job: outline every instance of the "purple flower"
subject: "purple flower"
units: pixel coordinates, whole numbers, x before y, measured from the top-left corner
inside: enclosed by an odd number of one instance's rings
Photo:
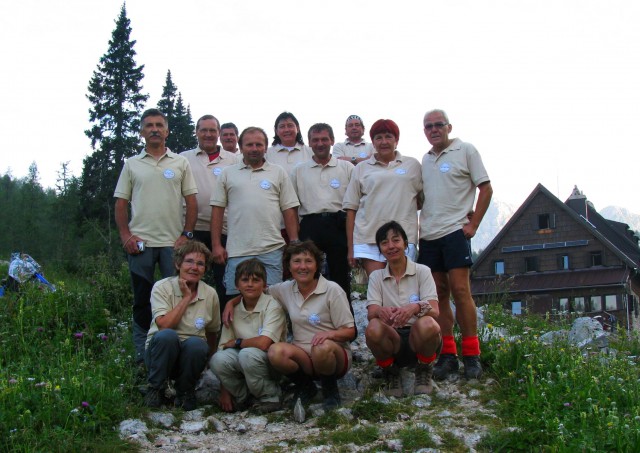
[[[35,330],[37,330],[37,332],[43,332],[44,330],[44,328],[43,327],[39,327]]]
[[[77,332],[74,334],[74,338],[78,339],[82,339],[84,335],[84,333],[82,332]]]
[[[81,404],[83,408],[89,408],[90,406],[88,402],[84,401]]]
[[[107,341],[108,340],[108,336],[106,334],[102,334],[104,335],[101,335],[100,339],[103,341]]]
[[[9,379],[8,383],[12,385],[17,384],[18,381],[14,378],[10,378],[12,379]]]
[[[571,407],[571,403],[569,402],[565,402],[564,405],[564,407]]]

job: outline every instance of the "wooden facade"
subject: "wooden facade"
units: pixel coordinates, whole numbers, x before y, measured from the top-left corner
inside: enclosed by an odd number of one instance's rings
[[[640,249],[637,236],[625,224],[604,219],[576,188],[564,204],[543,186],[539,184],[500,232],[481,254],[472,268],[471,277],[472,294],[478,305],[498,300],[517,314],[524,311],[561,316],[569,314],[583,314],[590,316],[616,317],[618,325],[631,329],[638,319],[638,296],[640,292]]]

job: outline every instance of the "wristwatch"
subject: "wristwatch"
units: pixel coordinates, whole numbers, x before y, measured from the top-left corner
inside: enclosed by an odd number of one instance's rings
[[[193,232],[188,231],[184,231],[180,234],[190,239],[193,239],[194,235],[193,236]]]
[[[354,155],[351,159],[351,162],[354,163],[355,163],[357,159]]]
[[[241,344],[243,340],[242,338],[239,338],[235,340],[235,348],[237,349],[241,349]]]
[[[419,304],[420,309],[419,311],[415,316],[419,318],[424,316],[429,313],[432,309],[432,307],[429,302],[425,301],[421,301],[417,303]]]

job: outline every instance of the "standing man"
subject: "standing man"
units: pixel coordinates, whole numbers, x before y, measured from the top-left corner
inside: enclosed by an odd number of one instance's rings
[[[198,188],[197,200],[198,210],[197,221],[195,225],[194,238],[202,242],[210,249],[212,248],[211,239],[211,207],[209,203],[213,186],[222,172],[223,168],[237,163],[236,155],[230,152],[221,149],[218,143],[220,131],[219,121],[212,115],[207,114],[201,117],[196,124],[196,134],[198,142],[197,148],[181,153],[189,162]],[[223,281],[224,273],[224,265],[215,263],[212,265],[213,282],[206,283],[214,283],[223,307],[225,293]],[[223,218],[221,241],[222,245],[226,246],[227,232],[226,218]]]
[[[362,119],[357,115],[351,115],[346,119],[345,132],[347,139],[344,143],[339,143],[334,146],[333,154],[337,159],[349,161],[354,165],[369,158],[373,152],[373,145],[364,141],[363,137],[365,129]]]
[[[115,189],[115,219],[123,246],[128,258],[134,296],[133,305],[133,337],[137,364],[143,363],[146,340],[152,317],[150,301],[156,263],[158,263],[163,279],[174,275],[173,249],[182,246],[187,240],[192,238],[198,210],[196,197],[197,187],[188,161],[164,146],[169,133],[167,120],[163,113],[156,109],[149,109],[144,112],[141,119],[141,135],[145,141],[145,148],[139,155],[129,158],[125,163]],[[182,223],[182,198],[186,202],[186,217]],[[127,212],[131,202],[131,221]]]
[[[220,141],[223,149],[228,152],[241,156],[237,145],[239,132],[237,127],[234,123],[230,122],[229,123],[225,123],[220,126]]]
[[[338,160],[331,155],[331,148],[335,142],[332,128],[328,124],[320,123],[312,125],[308,132],[309,143],[313,151],[312,159],[295,167],[291,179],[300,201],[299,215],[303,218],[300,224],[300,236],[302,240],[311,239],[326,255],[330,279],[338,283],[350,299],[350,267],[347,259],[346,214],[342,209],[342,203],[354,166],[343,160]]]
[[[420,249],[418,262],[426,265],[431,269],[437,288],[440,312],[437,319],[442,331],[443,345],[433,373],[435,379],[442,380],[458,370],[457,347],[453,336],[454,316],[450,303],[451,294],[456,306],[456,318],[462,334],[462,350],[465,378],[472,379],[480,377],[482,372],[479,343],[477,335],[477,320],[476,307],[471,295],[469,270],[472,264],[470,240],[475,234],[488,208],[493,192],[488,175],[478,152],[474,146],[457,138],[449,138],[452,127],[444,110],[431,110],[425,114],[423,121],[425,135],[432,147],[422,158],[422,169],[424,201],[420,216]],[[474,209],[476,188],[480,192]]]
[[[251,258],[257,258],[266,268],[268,286],[282,281],[282,256],[285,243],[280,231],[280,220],[284,218],[285,227],[291,241],[298,241],[298,224],[297,209],[299,202],[287,173],[280,166],[271,164],[264,159],[268,139],[264,130],[256,127],[249,127],[243,131],[239,138],[239,145],[244,157],[243,162],[226,168],[216,181],[210,201],[212,207],[211,222],[211,233],[214,261],[221,265],[227,262],[224,279],[227,296],[240,294],[235,285],[236,266],[241,262]],[[226,249],[221,240],[223,216],[226,210],[228,214],[229,233]]]

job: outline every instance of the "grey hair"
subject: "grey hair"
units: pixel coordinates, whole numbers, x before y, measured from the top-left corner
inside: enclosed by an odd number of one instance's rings
[[[426,112],[423,118],[423,124],[424,126],[424,121],[426,118],[428,116],[435,113],[438,113],[442,115],[448,124],[450,122],[448,116],[444,110],[440,109],[433,109],[431,110]]]

